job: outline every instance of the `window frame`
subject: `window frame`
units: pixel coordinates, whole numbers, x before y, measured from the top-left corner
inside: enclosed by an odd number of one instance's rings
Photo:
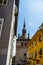
[[[37,50],[35,53],[35,58],[37,58]]]
[[[2,31],[4,20],[4,18],[0,18],[1,21],[2,19],[1,23],[2,22],[0,25],[1,29],[0,27],[0,38],[1,36]]]
[[[42,40],[42,36],[40,34],[39,38],[39,42],[43,41]]]
[[[34,42],[34,45],[37,45],[37,40],[34,40],[33,44]]]
[[[0,5],[6,5],[7,7],[8,1],[8,0],[6,2],[6,4],[4,4],[4,0],[2,0],[2,4],[1,2]]]
[[[41,59],[42,55],[42,48],[40,48],[39,52],[39,56]]]

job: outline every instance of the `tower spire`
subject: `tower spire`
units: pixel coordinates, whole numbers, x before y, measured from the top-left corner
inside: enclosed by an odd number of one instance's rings
[[[24,18],[24,23],[22,31],[22,36],[24,36],[25,38],[26,34],[25,24],[25,20]]]
[[[24,26],[23,26],[25,29],[25,18],[24,21]]]

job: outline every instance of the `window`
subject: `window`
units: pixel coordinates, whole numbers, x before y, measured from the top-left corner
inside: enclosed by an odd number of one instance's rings
[[[24,56],[26,56],[26,53],[24,53]]]
[[[34,43],[36,46],[37,43],[35,39]]]
[[[26,47],[26,43],[23,43],[22,41],[21,46],[22,46]]]
[[[40,56],[41,58],[42,56],[42,47],[39,52]]]
[[[36,65],[34,61],[33,65]]]
[[[20,65],[20,63],[16,64],[19,65]]]
[[[33,44],[32,42],[31,48],[33,48]]]
[[[37,50],[35,53],[35,59],[37,56]]]
[[[33,52],[29,54],[29,58],[32,58],[33,60]]]
[[[3,24],[4,19],[2,18],[0,18],[0,38],[1,36],[1,35]]]
[[[21,43],[21,46],[23,46],[23,43]]]
[[[9,0],[0,0],[0,4],[3,5],[3,4],[7,4],[7,1]]]
[[[29,53],[29,58],[32,58],[32,53]]]
[[[32,59],[33,57],[33,51],[32,53]]]
[[[26,47],[26,42],[25,45]]]
[[[39,37],[39,42],[43,41],[42,40],[41,34]]]

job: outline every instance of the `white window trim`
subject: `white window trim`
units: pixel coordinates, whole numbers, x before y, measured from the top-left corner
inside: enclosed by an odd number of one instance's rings
[[[17,14],[18,13],[18,9],[16,5],[15,6],[15,10],[14,14]]]
[[[6,5],[7,7],[8,1],[9,0],[7,0],[6,4],[4,4],[4,0],[2,2],[2,4],[0,4],[1,5]]]
[[[2,20],[1,28],[0,33],[0,38],[1,36],[3,26],[4,18],[0,18],[0,20]]]

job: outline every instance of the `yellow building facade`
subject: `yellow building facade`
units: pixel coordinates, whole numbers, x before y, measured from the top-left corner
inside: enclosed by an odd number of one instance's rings
[[[28,49],[27,54],[28,60],[27,58],[28,62],[28,65],[43,65],[43,24],[42,24],[39,29],[34,35],[31,39],[28,45]]]

